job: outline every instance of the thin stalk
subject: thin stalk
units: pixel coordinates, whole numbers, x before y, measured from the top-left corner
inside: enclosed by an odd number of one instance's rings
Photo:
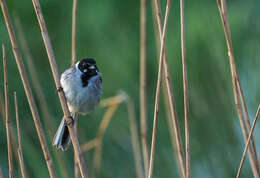
[[[249,136],[247,140],[245,148],[243,152],[242,158],[240,164],[237,174],[236,178],[239,178],[243,165],[246,154],[247,151],[249,146],[250,140],[253,134],[254,129],[256,124],[256,122],[258,118],[260,109],[260,105],[259,105],[256,113],[255,118],[253,122],[252,128],[251,128]]]
[[[50,113],[48,107],[47,101],[40,83],[37,72],[36,71],[37,67],[35,65],[33,61],[34,61],[29,48],[28,45],[26,38],[25,40],[25,35],[20,21],[18,17],[16,15],[14,19],[14,20],[18,35],[18,40],[19,40],[21,44],[21,48],[24,53],[25,57],[26,64],[28,65],[28,69],[30,77],[31,77],[33,86],[36,92],[35,91],[37,99],[42,103],[39,105],[41,112],[42,110],[43,115],[44,123],[45,121],[47,127],[49,139],[52,140],[52,136],[56,133],[53,132],[55,132],[52,121],[53,116]],[[58,162],[61,167],[63,175],[67,178],[69,178],[69,175],[68,170],[66,167],[64,159],[60,152],[54,151],[56,152],[54,152]]]
[[[16,120],[17,130],[18,146],[17,153],[18,151],[19,160],[20,168],[22,176],[24,178],[26,177],[26,174],[24,162],[22,150],[21,139],[20,131],[19,118],[18,110],[17,97],[16,92],[14,92],[14,100],[15,106]]]
[[[48,57],[51,68],[55,83],[56,87],[60,92],[58,92],[59,97],[63,112],[66,119],[66,122],[71,123],[71,116],[68,108],[64,92],[61,89],[60,81],[59,80],[60,78],[53,50],[45,22],[40,5],[39,1],[37,0],[32,0],[33,4],[39,24],[41,30],[42,36]],[[83,178],[87,178],[88,177],[87,173],[86,164],[81,151],[78,139],[76,136],[75,131],[72,125],[73,124],[69,124],[68,127],[71,139],[75,154],[76,154],[79,165],[80,171]]]
[[[163,28],[163,31],[161,41],[160,51],[159,62],[158,73],[156,91],[155,101],[154,114],[154,119],[153,128],[152,139],[150,157],[149,161],[150,161],[149,165],[148,178],[151,178],[152,176],[154,161],[155,144],[156,140],[157,126],[158,117],[159,109],[159,105],[160,93],[162,73],[163,63],[163,56],[165,48],[165,43],[166,31],[168,23],[168,19],[170,7],[171,0],[167,0],[165,16]],[[154,1],[158,2],[156,0]]]
[[[71,49],[72,51],[71,56],[72,54],[71,59],[71,65],[72,67],[75,63],[76,59],[76,23],[77,17],[76,19],[77,11],[77,0],[73,0],[72,17],[72,45]],[[74,174],[75,178],[79,178],[79,169],[75,153],[74,154]],[[77,123],[75,123],[74,130],[75,128],[75,132],[77,135]]]
[[[20,52],[18,47],[17,42],[12,24],[11,23],[8,11],[5,0],[0,0],[2,10],[9,35],[12,45],[13,51],[18,68],[26,94],[32,114],[36,128],[44,155],[44,156],[48,169],[51,178],[57,178],[53,163],[52,158],[49,151],[46,140],[45,135],[43,131],[42,125],[40,121],[40,118],[38,112],[32,93],[24,66],[23,62],[22,61]]]
[[[236,67],[235,63],[234,54],[232,46],[231,36],[229,24],[227,16],[227,12],[226,1],[224,0],[217,0],[217,3],[219,10],[223,26],[227,44],[229,60],[231,73],[232,79],[233,90],[235,103],[238,114],[243,135],[244,139],[245,144],[246,143],[248,136],[247,125],[246,127],[245,121],[242,110],[241,103],[240,99],[243,99],[245,97],[240,97],[239,94],[239,88],[241,87],[239,82],[239,78]],[[256,156],[253,150],[255,149],[251,143],[248,151],[251,168],[253,173],[254,177],[260,177],[257,160]]]
[[[185,141],[186,159],[186,169],[185,174],[186,172],[186,178],[190,178],[190,155],[189,136],[189,104],[188,85],[187,73],[186,54],[186,45],[185,28],[185,24],[184,5],[184,0],[180,0],[180,12],[181,30],[181,41],[182,61],[183,79],[183,84],[184,102],[184,106],[185,124]]]
[[[134,105],[132,101],[128,98],[126,101],[127,108],[128,112],[128,117],[130,124],[130,130],[132,142],[134,158],[135,161],[136,175],[137,178],[144,178],[143,173],[141,154],[139,141],[138,136],[138,128],[136,120],[135,115]]]
[[[3,62],[4,80],[4,84],[5,102],[5,121],[6,129],[7,141],[8,155],[9,173],[9,178],[13,178],[13,165],[12,156],[11,139],[10,126],[11,122],[10,119],[9,98],[8,83],[7,74],[6,57],[5,49],[5,45],[3,44],[2,43],[3,58]]]
[[[147,137],[147,113],[146,92],[146,8],[147,4],[146,0],[140,0],[140,121],[141,135],[142,147],[144,166],[144,170],[145,176],[146,178],[148,174],[149,158],[148,150]]]

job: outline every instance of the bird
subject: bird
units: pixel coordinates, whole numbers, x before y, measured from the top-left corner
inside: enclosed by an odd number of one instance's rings
[[[92,58],[84,58],[76,63],[72,67],[68,69],[63,72],[60,79],[61,89],[64,93],[66,98],[68,107],[72,117],[72,125],[79,114],[86,114],[94,110],[94,109],[99,103],[102,92],[102,76],[97,66],[96,61]],[[68,129],[68,125],[66,122],[64,115],[63,118],[59,126],[53,139],[53,145],[58,149],[62,149],[60,150],[65,151],[69,148],[70,142],[70,137]]]

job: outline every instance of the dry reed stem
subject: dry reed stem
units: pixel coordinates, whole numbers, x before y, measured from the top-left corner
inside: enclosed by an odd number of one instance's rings
[[[98,131],[96,137],[98,144],[95,150],[94,155],[93,161],[94,175],[93,177],[98,177],[98,176],[100,169],[101,165],[102,151],[102,143],[104,135],[105,132],[110,122],[112,117],[118,106],[118,104],[114,104],[116,105],[111,105],[107,110],[103,117],[98,129]]]
[[[81,146],[82,151],[85,152],[90,150],[98,146],[99,144],[99,140],[96,138],[93,139],[82,145]]]
[[[8,155],[9,173],[9,178],[13,178],[13,168],[12,153],[11,142],[10,123],[11,125],[10,117],[9,100],[8,82],[7,75],[6,57],[5,46],[6,45],[2,44],[3,58],[3,62],[4,80],[4,85],[5,103],[5,117],[6,131],[7,141]]]
[[[239,96],[239,88],[240,88],[242,92],[242,89],[239,82],[239,78],[236,67],[235,63],[233,50],[232,45],[230,29],[228,20],[227,16],[227,12],[226,1],[224,0],[217,0],[217,3],[219,10],[223,26],[227,44],[229,60],[231,73],[232,79],[234,98],[236,107],[241,126],[244,139],[245,144],[246,143],[248,136],[247,126],[246,126],[244,117],[243,116],[242,108],[241,106],[240,99],[242,100],[245,98]],[[253,150],[255,149],[251,143],[248,151],[251,168],[253,173],[254,177],[258,177],[260,176],[257,160],[257,156]]]
[[[141,137],[142,147],[144,166],[144,174],[146,178],[148,174],[149,158],[148,150],[147,137],[147,113],[146,92],[146,8],[147,4],[146,0],[140,0],[140,119]]]
[[[40,4],[38,0],[32,0],[33,4],[39,24],[41,30],[42,36],[48,57],[52,72],[55,82],[56,88],[59,89],[61,88],[60,82],[59,80],[60,78],[55,58],[53,50],[44,19],[40,5]],[[86,164],[81,151],[78,139],[76,136],[75,131],[71,123],[68,127],[74,151],[77,157],[81,174],[83,178],[84,178],[88,177],[87,173]],[[65,96],[63,91],[58,92],[58,93],[60,101],[65,118],[67,122],[70,122],[71,117],[67,104]]]
[[[169,127],[171,135],[171,140],[173,144],[176,151],[175,152],[178,159],[178,163],[182,177],[185,177],[185,165],[183,155],[183,151],[181,139],[180,134],[180,130],[178,122],[177,114],[176,109],[172,86],[170,73],[169,71],[167,55],[166,50],[164,52],[164,71],[166,88],[168,97],[167,97],[169,105],[169,109],[171,118],[166,117],[168,118],[168,123],[170,123]],[[154,3],[155,9],[155,13],[158,30],[159,34],[158,35],[161,40],[162,36],[162,20],[161,15],[160,4],[158,0]]]
[[[138,178],[144,178],[145,176],[143,174],[142,159],[140,147],[138,136],[138,128],[135,116],[134,104],[133,103],[130,99],[130,98],[127,97],[126,103],[128,112],[128,117],[130,124],[130,129],[132,144],[133,148],[134,160],[135,160],[136,176]]]
[[[155,144],[156,140],[157,126],[158,117],[159,109],[159,105],[160,93],[162,73],[163,63],[163,59],[165,47],[165,43],[166,31],[168,23],[168,19],[170,7],[171,0],[167,0],[165,16],[164,22],[162,35],[161,39],[160,52],[159,60],[158,75],[156,89],[155,103],[154,110],[154,119],[153,126],[152,139],[150,157],[149,161],[150,161],[149,165],[148,178],[151,178],[152,176],[154,161]],[[159,2],[155,0],[155,4]]]
[[[19,158],[19,163],[22,176],[24,178],[26,177],[26,174],[24,162],[22,150],[21,141],[20,129],[19,120],[18,110],[17,97],[16,92],[14,92],[14,98],[15,108],[16,120],[17,130],[18,146],[17,151]]]
[[[43,114],[44,122],[46,123],[48,132],[49,139],[52,140],[52,136],[54,135],[54,130],[51,118],[53,118],[49,111],[47,101],[38,78],[37,75],[35,64],[28,46],[27,40],[25,39],[25,35],[20,21],[18,17],[16,16],[15,15],[14,22],[17,30],[18,36],[18,40],[19,40],[21,44],[21,48],[24,53],[26,62],[27,63],[30,77],[31,77],[33,86],[36,92],[36,96],[37,98],[41,103],[39,107]],[[61,167],[63,174],[66,178],[69,178],[69,174],[64,161],[63,157],[60,152],[54,151],[56,152],[54,152],[58,162]]]
[[[181,41],[182,61],[183,79],[183,86],[184,102],[184,106],[185,124],[185,142],[186,160],[186,164],[185,169],[186,167],[185,176],[186,178],[190,178],[190,155],[189,136],[189,104],[188,85],[187,73],[186,54],[186,45],[185,28],[185,24],[184,5],[184,0],[180,0],[180,12],[181,30]]]
[[[72,17],[72,45],[71,49],[72,51],[71,56],[72,54],[71,59],[71,65],[72,67],[75,63],[76,59],[76,23],[77,17],[76,19],[77,9],[77,0],[73,0]],[[79,178],[80,174],[79,176],[79,169],[75,153],[74,154],[74,174],[75,178]],[[76,135],[77,137],[77,123],[75,123],[74,127]]]
[[[25,91],[29,104],[32,114],[36,128],[44,155],[45,160],[47,164],[48,170],[50,174],[51,178],[55,178],[57,177],[55,171],[51,155],[50,154],[45,137],[42,126],[40,121],[38,112],[32,93],[27,76],[26,71],[25,73],[24,65],[22,61],[20,52],[18,47],[16,38],[15,36],[13,27],[11,23],[8,11],[5,0],[0,0],[1,5],[6,25],[12,45],[13,51],[17,65],[22,81]]]
[[[253,122],[252,127],[250,131],[249,136],[247,140],[245,148],[243,152],[242,158],[240,164],[237,174],[236,178],[239,178],[242,168],[246,154],[246,152],[247,152],[251,137],[252,137],[253,133],[256,123],[256,122],[258,118],[260,109],[260,105],[259,105],[256,113],[255,118]]]
[[[76,60],[76,22],[77,18],[76,20],[77,10],[77,0],[73,0],[72,18],[72,52],[71,61],[71,65],[74,65]]]

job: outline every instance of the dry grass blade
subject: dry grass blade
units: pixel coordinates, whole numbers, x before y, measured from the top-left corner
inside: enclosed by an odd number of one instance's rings
[[[138,128],[135,116],[134,104],[133,103],[130,99],[130,98],[127,97],[126,103],[127,105],[128,114],[128,118],[130,123],[130,128],[132,143],[134,156],[135,162],[136,172],[137,178],[143,178],[143,172],[141,154],[139,142],[138,135]]]
[[[114,104],[116,105],[111,105],[107,110],[103,117],[103,118],[99,126],[99,128],[96,137],[97,141],[98,141],[94,154],[93,164],[94,168],[94,176],[92,177],[98,177],[98,176],[100,169],[101,165],[102,151],[102,143],[104,134],[112,118],[112,117],[118,106],[118,104]]]
[[[159,61],[158,75],[156,89],[155,103],[154,112],[154,119],[153,128],[152,139],[150,157],[149,161],[150,161],[149,165],[148,178],[151,178],[152,176],[154,160],[154,156],[156,137],[157,128],[157,124],[159,109],[159,103],[160,93],[162,73],[163,63],[163,58],[165,47],[165,42],[166,32],[168,21],[169,12],[171,0],[168,0],[166,6],[165,18],[164,22],[162,35],[161,40],[160,52]],[[157,2],[158,4],[158,1]]]
[[[20,131],[19,118],[18,111],[17,96],[15,91],[14,94],[15,108],[16,118],[17,130],[18,146],[17,153],[18,151],[19,160],[20,168],[22,176],[24,178],[26,177],[25,167],[23,157],[22,151],[21,140]]]
[[[185,174],[186,178],[189,178],[190,176],[190,155],[189,136],[189,105],[188,86],[187,73],[186,54],[186,47],[185,28],[185,24],[184,5],[184,0],[180,0],[180,9],[181,27],[181,41],[182,57],[182,61],[183,79],[183,85],[184,101],[184,105],[185,123],[185,142],[186,160],[186,164],[185,168],[186,168]]]
[[[147,114],[146,93],[146,7],[147,3],[146,0],[140,0],[140,118],[141,132],[142,150],[143,154],[144,166],[145,177],[147,177],[148,173],[149,159],[148,149],[147,140]]]
[[[223,26],[227,44],[229,60],[232,79],[234,97],[237,111],[241,126],[245,144],[246,142],[248,137],[247,125],[246,127],[245,121],[242,110],[240,99],[243,100],[244,98],[243,96],[239,97],[239,90],[243,91],[242,90],[240,85],[239,78],[236,67],[235,63],[233,50],[232,45],[231,36],[228,19],[227,16],[227,12],[226,1],[224,0],[217,0],[217,3],[219,10]],[[259,169],[258,167],[257,156],[255,153],[255,148],[253,144],[250,144],[248,152],[251,167],[254,177],[259,177],[260,175]]]
[[[28,80],[27,75],[25,71],[23,61],[22,63],[20,52],[18,48],[17,41],[15,36],[13,27],[11,23],[8,11],[5,0],[0,0],[1,4],[1,6],[5,21],[6,25],[12,45],[15,58],[18,68],[23,84],[29,104],[33,117],[37,132],[42,148],[44,155],[45,160],[47,164],[50,175],[52,178],[56,178],[56,174],[53,163],[52,158],[49,151],[41,123],[39,117],[38,111],[36,107],[35,103],[30,86]]]
[[[256,113],[255,118],[253,122],[252,127],[250,131],[249,136],[247,140],[246,144],[242,157],[238,171],[236,178],[239,178],[242,168],[246,154],[246,152],[247,152],[251,137],[252,137],[253,133],[256,123],[257,120],[259,116],[260,109],[260,105],[259,105]]]
[[[37,0],[32,0],[33,4],[39,24],[41,30],[42,36],[48,57],[51,68],[55,83],[56,87],[60,92],[58,92],[59,97],[63,112],[67,122],[71,123],[71,116],[69,111],[64,93],[60,88],[61,88],[60,82],[59,80],[60,78],[53,50],[46,26],[42,12],[39,1]],[[71,139],[75,154],[76,154],[79,165],[80,171],[83,178],[84,178],[88,177],[85,160],[84,160],[77,137],[76,136],[75,131],[72,125],[70,124],[68,127]]]
[[[165,82],[163,84],[165,104],[167,111],[167,118],[171,141],[173,146],[173,149],[178,159],[178,163],[180,171],[182,177],[185,177],[185,167],[184,162],[182,145],[180,136],[180,132],[177,115],[176,109],[171,80],[171,78],[168,65],[168,60],[166,50],[164,52],[164,62],[163,60],[164,66],[164,73],[163,77]],[[162,24],[161,15],[160,4],[158,0],[156,1],[158,2],[154,3],[153,2],[154,19],[156,19],[157,27],[157,31],[158,35],[156,35],[157,43],[159,43],[160,40],[162,36]],[[158,44],[156,45],[159,46]]]
[[[13,167],[12,154],[11,143],[10,122],[11,124],[10,118],[9,111],[10,113],[9,104],[9,99],[8,84],[7,73],[6,58],[5,47],[3,43],[2,47],[3,55],[3,62],[4,80],[4,84],[5,102],[5,119],[6,129],[7,141],[8,155],[9,173],[9,178],[13,178]]]

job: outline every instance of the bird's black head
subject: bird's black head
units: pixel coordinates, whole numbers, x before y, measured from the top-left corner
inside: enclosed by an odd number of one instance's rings
[[[87,58],[83,59],[79,62],[78,67],[79,70],[86,75],[91,76],[97,75],[98,70],[99,71],[96,65],[96,61],[94,59],[90,58]]]
[[[80,61],[78,65],[78,69],[84,74],[82,76],[81,74],[82,86],[84,87],[88,86],[89,79],[92,77],[97,75],[99,71],[96,65],[96,61],[94,59],[90,58],[85,58]]]

